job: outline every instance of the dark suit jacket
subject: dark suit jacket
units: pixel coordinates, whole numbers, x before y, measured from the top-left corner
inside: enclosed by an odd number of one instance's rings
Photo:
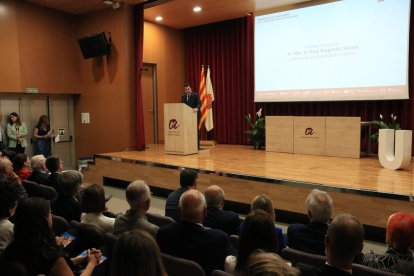
[[[165,212],[165,216],[167,216],[173,218],[176,222],[180,221],[180,217],[178,209],[179,201],[180,198],[183,193],[189,189],[186,187],[180,187],[179,189],[169,194],[167,200],[166,199]]]
[[[81,208],[80,204],[78,200],[72,197],[66,197],[58,196],[58,197],[51,201],[51,208],[52,214],[63,217],[64,218],[69,222],[73,220],[80,221],[81,212]]]
[[[310,268],[310,266],[305,266],[299,265],[300,270],[301,272],[300,276],[350,276],[351,274],[343,270],[325,264],[324,266],[318,267]]]
[[[30,181],[35,182],[39,184],[48,185],[47,178],[48,180],[49,175],[48,173],[44,173],[39,171],[33,171],[30,176],[29,176],[27,180]]]
[[[57,187],[57,179],[60,174],[61,173],[54,172],[56,173],[51,173],[48,178],[47,181],[46,185],[50,186],[56,189],[57,190],[58,190]]]
[[[288,246],[294,249],[310,253],[321,255],[325,255],[325,251],[324,242],[328,227],[327,223],[312,222],[307,225],[301,224],[291,224],[288,228],[287,232],[288,240]]]
[[[198,95],[198,93],[193,93],[189,95],[189,96],[187,101],[187,96],[186,94],[182,96],[181,101],[181,102],[186,104],[187,105],[192,108],[196,108],[200,109],[201,103],[200,99]]]
[[[206,229],[200,225],[186,222],[181,222],[179,223],[166,225],[159,230],[157,234],[157,242],[162,252],[171,255],[191,260],[196,262],[205,270],[206,275],[210,275],[211,271],[218,269],[223,270],[226,256],[231,255],[235,255],[235,250],[232,246],[229,241],[228,235],[220,230],[214,229]]]
[[[225,232],[229,235],[238,235],[239,231],[240,223],[241,221],[239,217],[235,212],[229,211],[225,211],[218,208],[212,207],[207,207],[207,215],[204,220],[203,225],[214,229],[219,229]]]

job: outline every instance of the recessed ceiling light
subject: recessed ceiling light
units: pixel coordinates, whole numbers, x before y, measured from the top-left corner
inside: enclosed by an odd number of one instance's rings
[[[158,16],[154,19],[157,21],[162,21],[163,19],[163,17],[159,16]]]
[[[202,10],[203,9],[199,6],[197,6],[193,8],[193,11],[196,12],[201,12]]]

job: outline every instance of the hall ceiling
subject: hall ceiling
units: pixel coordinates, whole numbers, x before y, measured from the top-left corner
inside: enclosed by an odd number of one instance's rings
[[[245,16],[248,13],[271,8],[286,6],[308,1],[310,0],[154,0],[111,0],[119,3],[133,5],[144,3],[147,7],[144,12],[144,18],[148,21],[155,22],[155,16],[162,16],[163,20],[160,24],[174,28],[179,29],[215,22],[232,19]],[[28,2],[77,15],[112,8],[111,5],[104,4],[102,0],[24,0]],[[203,12],[195,13],[191,10],[196,6],[200,6]]]

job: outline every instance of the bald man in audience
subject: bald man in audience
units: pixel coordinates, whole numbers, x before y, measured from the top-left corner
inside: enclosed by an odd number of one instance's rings
[[[179,202],[181,221],[175,224],[171,224],[161,227],[157,235],[157,241],[161,251],[167,254],[191,260],[197,262],[205,271],[208,276],[210,272],[216,269],[223,270],[224,266],[225,257],[236,253],[229,241],[228,235],[221,230],[213,229],[207,229],[203,227],[202,223],[207,213],[205,197],[198,190],[190,189],[181,196]]]
[[[333,211],[333,201],[329,194],[323,191],[314,188],[307,197],[306,202],[310,223],[306,225],[302,224],[291,224],[288,228],[287,232],[288,240],[288,246],[291,248],[314,254],[325,255],[325,249],[324,242],[328,227]]]
[[[222,188],[216,185],[213,185],[208,187],[204,194],[206,199],[207,209],[207,215],[204,220],[203,225],[214,229],[219,229],[225,232],[229,235],[239,235],[240,220],[239,215],[234,212],[230,211],[224,211],[225,196],[224,192]]]
[[[329,224],[327,235],[325,241],[326,264],[320,267],[310,269],[305,267],[301,269],[301,275],[308,276],[308,275],[325,276],[335,275],[342,276],[340,275],[348,276],[352,274],[352,265],[354,258],[363,250],[364,229],[361,223],[353,216],[349,214],[340,214],[334,218],[330,225]]]
[[[119,236],[120,235],[127,231],[135,230],[137,229],[149,232],[153,236],[155,237],[159,229],[159,227],[149,222],[146,217],[146,214],[150,207],[151,201],[151,193],[148,185],[142,180],[138,180],[129,184],[126,190],[126,198],[130,208],[125,214],[119,216],[115,219],[114,228],[114,234]]]

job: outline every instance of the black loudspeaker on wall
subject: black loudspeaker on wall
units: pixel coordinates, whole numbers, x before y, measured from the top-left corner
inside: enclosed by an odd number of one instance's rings
[[[106,55],[109,55],[111,51],[111,40],[110,33],[100,32],[100,33],[89,35],[85,37],[78,39],[78,42],[82,52],[84,59]]]

